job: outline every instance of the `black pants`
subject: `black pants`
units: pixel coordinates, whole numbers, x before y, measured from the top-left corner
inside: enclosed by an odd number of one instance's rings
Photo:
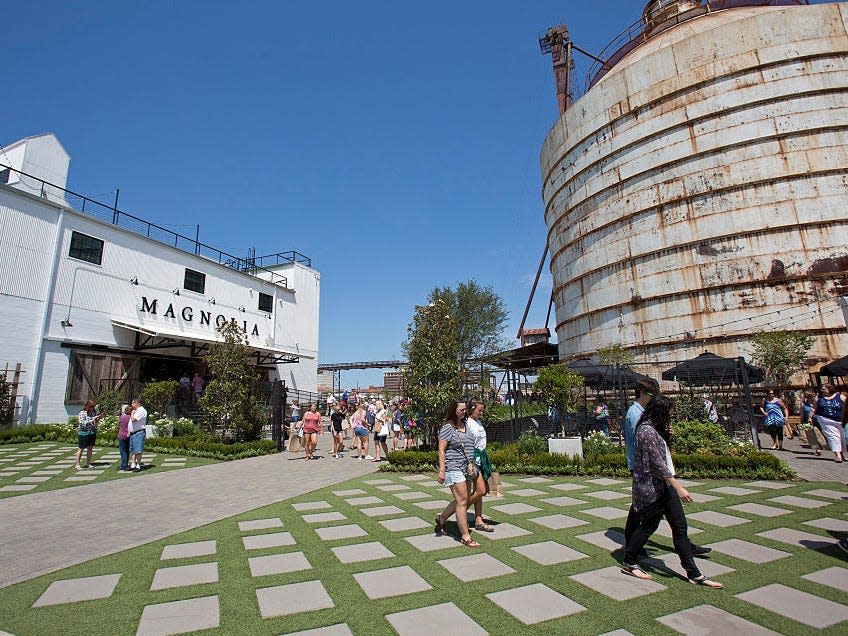
[[[663,516],[665,517],[671,528],[674,547],[689,578],[698,578],[701,574],[692,554],[692,546],[687,533],[688,529],[682,503],[676,491],[667,486],[659,500],[638,513],[634,513],[633,529],[625,548],[625,563],[632,565],[637,564],[637,556],[651,535],[656,531]]]

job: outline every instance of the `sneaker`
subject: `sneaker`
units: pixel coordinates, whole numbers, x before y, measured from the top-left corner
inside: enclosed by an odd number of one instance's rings
[[[845,552],[848,553],[848,538],[842,538],[837,542],[837,546]]]
[[[363,461],[364,457],[363,459],[363,456],[359,456],[358,459],[359,461]]]
[[[363,458],[366,460],[372,460],[374,459],[371,455],[367,455]]]

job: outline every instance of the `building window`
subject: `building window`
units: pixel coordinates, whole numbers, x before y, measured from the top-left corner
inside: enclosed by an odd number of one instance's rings
[[[0,184],[8,184],[9,182],[10,174],[10,170],[11,169],[7,168],[6,169],[0,170]]]
[[[102,240],[74,231],[72,233],[69,253],[69,257],[100,265],[101,263],[104,243]]]
[[[265,312],[271,313],[273,309],[273,298],[271,295],[259,292],[258,309]]]
[[[184,289],[202,294],[205,294],[205,274],[186,268],[184,282]]]

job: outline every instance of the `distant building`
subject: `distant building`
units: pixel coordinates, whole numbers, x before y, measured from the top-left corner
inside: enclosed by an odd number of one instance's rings
[[[327,394],[334,392],[334,380],[332,371],[319,370],[317,373],[317,392]]]
[[[402,372],[396,371],[384,372],[384,388],[386,395],[391,396],[400,395],[402,396],[406,394],[406,385]]]
[[[52,133],[26,138],[8,146],[0,158],[0,311],[4,335],[0,342],[0,369],[21,363],[23,372],[17,411],[20,422],[62,422],[79,412],[83,403],[106,389],[116,389],[128,398],[147,381],[209,373],[203,358],[218,337],[216,326],[233,319],[243,328],[256,367],[268,382],[281,377],[291,389],[316,391],[320,276],[307,258],[294,252],[250,259],[237,258],[122,212],[64,191],[70,158]]]
[[[546,328],[522,329],[520,335],[520,342],[522,347],[533,344],[549,342],[550,336],[550,329]]]

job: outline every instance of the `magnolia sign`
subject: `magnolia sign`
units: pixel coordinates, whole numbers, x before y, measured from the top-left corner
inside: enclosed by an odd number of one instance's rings
[[[153,298],[152,302],[143,296],[140,312],[153,315],[157,315],[158,299]],[[182,320],[188,323],[193,322],[195,315],[194,309],[190,306],[183,306],[179,312]],[[200,326],[211,326],[213,321],[213,316],[211,311],[200,310],[199,323]],[[248,324],[246,320],[242,320],[242,327],[244,331],[252,336],[259,336],[258,324],[254,323],[251,330],[248,332]],[[163,317],[176,318],[176,313],[173,303],[169,303],[166,309],[162,315]],[[228,322],[228,318],[223,314],[218,314],[214,316],[214,323],[216,328]],[[232,317],[232,320],[237,323],[239,322],[236,317]]]

